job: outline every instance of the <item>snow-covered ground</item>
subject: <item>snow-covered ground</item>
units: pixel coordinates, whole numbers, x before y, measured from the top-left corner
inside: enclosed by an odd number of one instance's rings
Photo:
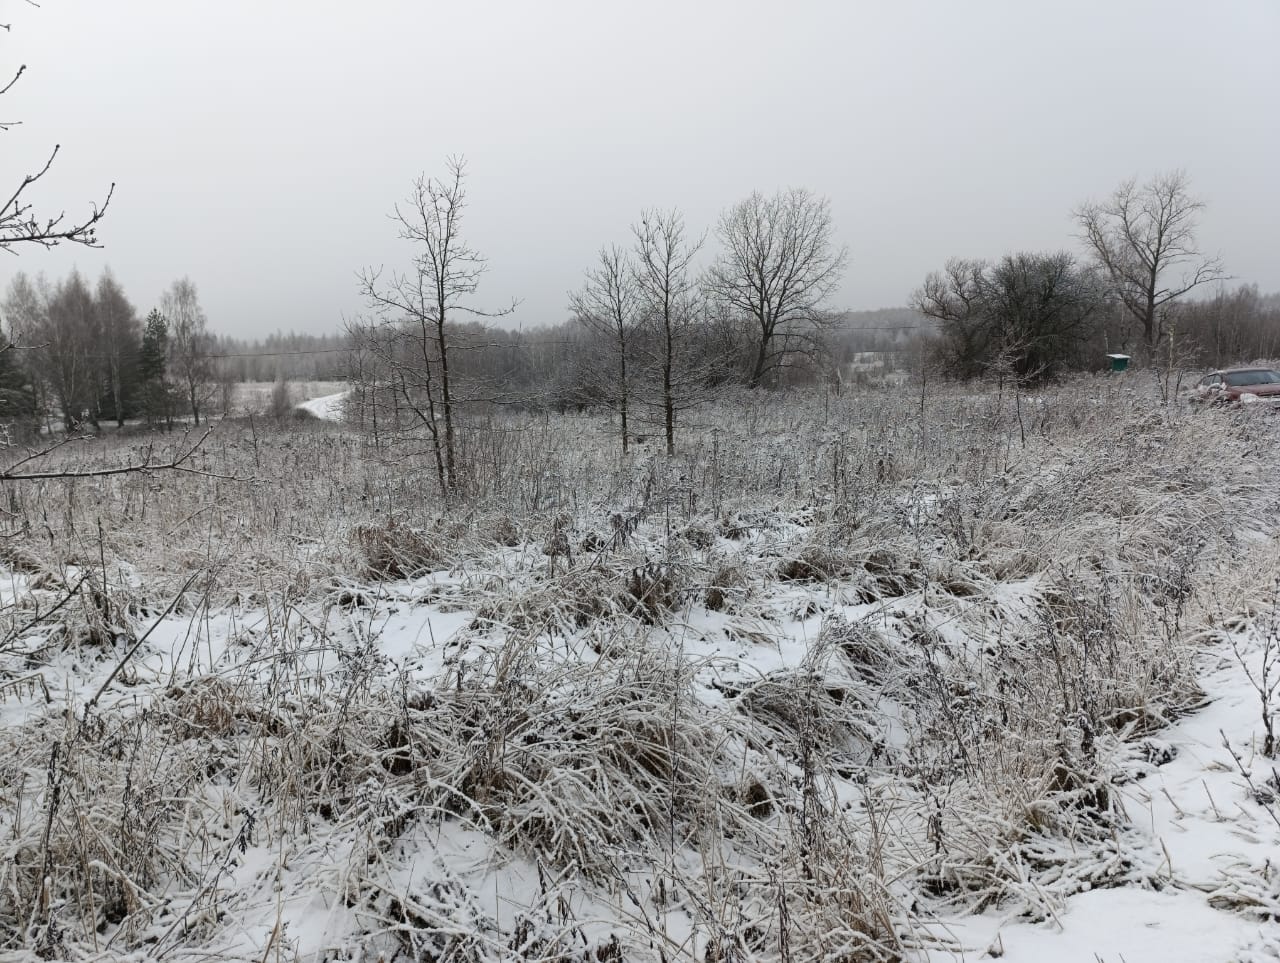
[[[259,415],[270,410],[272,396],[276,389],[275,382],[240,382],[235,385],[230,406],[231,413],[241,415],[249,411]],[[300,398],[307,401],[333,395],[344,391],[346,387],[345,383],[340,381],[293,381],[288,386],[291,398]]]
[[[1001,959],[1015,963],[1065,963],[1078,960],[1177,963],[1280,960],[1280,784],[1274,761],[1261,757],[1260,698],[1252,680],[1263,682],[1263,659],[1277,659],[1273,613],[1255,619],[1239,620],[1206,642],[1197,663],[1205,704],[1166,728],[1120,747],[1113,777],[1127,821],[1116,838],[1114,879],[1059,900],[1045,894],[1042,919],[1027,920],[1025,902],[973,914],[918,907],[921,961]],[[160,712],[174,697],[174,679],[192,675],[210,685],[244,685],[246,666],[277,674],[282,657],[292,674],[340,697],[347,686],[362,684],[354,653],[381,677],[406,679],[411,693],[471,664],[477,671],[504,651],[500,640],[477,630],[477,613],[458,604],[474,595],[474,577],[442,570],[411,580],[389,583],[367,598],[353,598],[342,588],[318,605],[281,612],[240,607],[160,618],[117,692],[106,693],[103,712],[150,703]],[[210,788],[209,803],[227,810],[222,910],[240,921],[216,943],[223,958],[254,959],[277,940],[297,960],[329,958],[369,924],[368,916],[338,900],[346,864],[363,862],[360,826],[371,818],[370,831],[400,806],[398,791],[371,781],[361,807],[335,826],[312,820],[306,837],[245,829],[251,794],[233,778]],[[774,617],[743,618],[700,610],[654,634],[652,644],[683,650],[701,700],[714,707],[754,684],[804,667],[823,628],[833,619],[881,627],[931,615],[917,600],[900,600],[894,611],[797,585],[768,599]],[[466,906],[481,944],[501,945],[494,925],[547,899],[547,868],[515,851],[495,850],[492,837],[476,828],[427,820],[401,830],[382,885],[411,892],[451,885]],[[551,890],[568,902],[580,933],[603,946],[619,929],[621,907],[603,900],[598,889],[560,877]],[[116,663],[104,660],[86,674],[85,663],[64,661],[60,677],[46,675],[53,707],[83,705],[103,686]],[[678,912],[653,917],[672,958],[702,958],[708,936]],[[588,665],[597,655],[590,632],[549,639],[541,658]],[[0,721],[11,728],[49,710],[45,695],[33,686],[0,705]],[[537,557],[520,550],[505,553],[505,577],[517,578]],[[1016,618],[1035,586],[1004,589],[1007,617]],[[889,700],[876,708],[881,714],[901,711]],[[1269,684],[1280,674],[1269,662]]]
[[[955,942],[953,951],[931,953],[931,960],[1000,958],[1011,963],[1088,960],[1135,963],[1216,963],[1280,960],[1280,761],[1262,755],[1261,698],[1254,682],[1270,684],[1273,708],[1280,693],[1280,645],[1273,611],[1256,623],[1235,626],[1209,641],[1197,664],[1206,704],[1153,736],[1134,743],[1121,769],[1123,806],[1129,822],[1117,848],[1127,866],[1113,886],[1072,895],[1043,922],[1027,923],[996,912],[951,918],[935,931]]]
[[[323,420],[337,421],[342,419],[343,405],[350,393],[348,390],[312,398],[297,405],[298,408]]]
[[[789,435],[758,439],[737,455],[761,484],[751,497],[704,509],[730,464],[637,459],[576,506],[577,489],[550,510],[513,516],[477,506],[409,524],[374,507],[346,532],[345,559],[325,562],[283,500],[258,505],[250,538],[306,542],[283,579],[274,570],[215,587],[214,575],[238,561],[221,542],[189,581],[159,566],[111,559],[119,542],[80,522],[74,562],[50,567],[36,551],[76,506],[103,504],[105,487],[46,517],[39,541],[4,548],[0,595],[9,628],[0,644],[0,893],[14,959],[445,960],[949,961],[1280,961],[1280,778],[1262,752],[1264,691],[1279,683],[1274,574],[1279,571],[1274,491],[1256,480],[1271,457],[1271,422],[1163,421],[1142,410],[1096,429],[1110,440],[1103,458],[1090,435],[1073,451],[1049,433],[991,474],[886,478],[893,453],[824,436],[794,474],[799,495],[778,496]],[[365,466],[344,453],[337,430],[235,439],[222,451],[264,471],[278,453],[285,495],[335,499],[320,524],[333,527],[394,481],[380,462],[364,482],[339,491],[325,470]],[[189,480],[192,507],[146,516],[165,538],[201,518],[200,540],[230,539],[215,511],[236,471],[215,462]],[[531,503],[573,475],[572,464],[531,477]],[[143,524],[138,498],[161,490],[120,488],[131,524]],[[1118,418],[1089,399],[1087,417]],[[569,457],[586,448],[576,421]],[[861,475],[845,459],[865,451]]]

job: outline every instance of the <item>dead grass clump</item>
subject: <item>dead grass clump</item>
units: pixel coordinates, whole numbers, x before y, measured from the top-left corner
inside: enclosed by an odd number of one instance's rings
[[[1030,549],[1009,547],[990,549],[984,562],[993,580],[1000,581],[1011,581],[1029,578],[1042,568],[1045,560],[1043,556]]]
[[[717,567],[704,596],[704,603],[709,610],[719,612],[726,611],[745,594],[748,584],[746,576],[742,568],[735,564],[725,564]]]
[[[326,598],[327,603],[347,612],[362,609],[372,609],[375,601],[372,595],[355,587],[340,587]]]
[[[57,578],[49,566],[27,543],[26,539],[20,536],[0,537],[0,564],[10,571],[27,575],[27,587],[34,589],[44,587]]]
[[[877,598],[890,598],[905,595],[920,588],[924,581],[919,560],[908,555],[900,549],[888,548],[877,548],[870,551],[863,560],[862,568],[873,579]]]
[[[777,569],[778,579],[785,581],[828,581],[848,574],[852,568],[852,562],[847,554],[829,545],[812,542],[802,547],[797,556],[784,559]]]
[[[185,739],[200,736],[224,736],[231,732],[239,714],[243,712],[241,701],[228,683],[215,676],[207,676],[171,686],[165,693],[167,713],[178,739]]]
[[[766,785],[759,778],[749,777],[736,789],[737,800],[753,818],[766,819],[776,811],[776,805],[772,794]]]
[[[748,537],[754,529],[761,527],[762,521],[754,515],[739,513],[727,514],[720,519],[716,527],[717,534],[724,538],[734,541],[739,541]]]
[[[557,867],[578,864],[591,876],[607,871],[609,853],[621,845],[674,833],[684,838],[691,823],[696,825],[710,789],[718,785],[716,771],[724,764],[707,713],[691,695],[689,666],[648,655],[622,662],[604,674],[576,668],[543,680],[505,739],[506,748],[498,766],[505,778],[492,786],[491,806],[486,811],[512,844],[550,858]]]
[[[882,633],[861,622],[849,622],[842,619],[829,619],[823,628],[830,638],[831,643],[857,676],[870,683],[882,683],[894,666],[900,666],[903,660],[903,654],[899,645]]]
[[[669,563],[646,562],[642,565],[632,568],[625,581],[625,590],[630,598],[632,611],[640,615],[643,620],[652,624],[658,622],[664,613],[676,607],[679,603],[681,592],[675,568]]]
[[[492,626],[501,626],[521,632],[561,631],[585,628],[601,620],[618,616],[630,610],[633,602],[619,586],[617,574],[603,567],[578,567],[547,578],[526,591],[496,595],[478,606],[472,628],[479,631]]]
[[[471,530],[470,524],[465,520],[451,521],[441,520],[439,527],[442,532],[445,539],[453,542],[457,542],[465,539]]]
[[[764,747],[790,758],[800,765],[820,747],[822,754],[843,770],[849,772],[878,753],[884,738],[872,714],[863,703],[860,690],[841,677],[816,674],[810,669],[773,673],[743,691],[735,701],[736,708],[752,721],[757,732],[769,733]]]
[[[686,526],[679,534],[679,538],[693,548],[700,551],[708,551],[715,543],[715,536],[713,532],[697,524]]]
[[[519,527],[509,515],[503,514],[496,519],[491,530],[491,538],[499,545],[506,547],[514,547],[520,544],[521,538]]]
[[[407,578],[442,564],[442,555],[436,541],[425,533],[410,527],[398,520],[394,519],[382,525],[357,526],[354,537],[364,561],[364,574],[369,578],[392,579]]]
[[[19,789],[0,850],[0,881],[7,898],[0,902],[0,949],[27,948],[46,958],[68,959],[80,935],[119,927],[124,943],[133,942],[169,903],[154,891],[159,881],[189,878],[188,851],[170,845],[183,821],[187,805],[208,777],[208,747],[174,742],[145,715],[97,717],[58,733],[45,726],[28,730],[16,746],[25,766],[40,773],[40,780]]]

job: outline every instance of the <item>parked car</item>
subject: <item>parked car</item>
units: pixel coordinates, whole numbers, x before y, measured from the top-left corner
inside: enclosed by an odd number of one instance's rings
[[[1199,381],[1193,393],[1194,399],[1215,403],[1237,405],[1251,403],[1262,403],[1280,410],[1280,371],[1264,368],[1232,368],[1211,372]]]

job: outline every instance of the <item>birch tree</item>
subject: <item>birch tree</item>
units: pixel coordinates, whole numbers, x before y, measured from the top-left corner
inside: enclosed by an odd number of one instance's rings
[[[635,267],[634,274],[647,336],[643,346],[657,391],[648,401],[659,412],[668,455],[675,455],[675,434],[679,413],[704,401],[704,379],[695,362],[698,324],[703,312],[702,284],[693,263],[703,244],[703,238],[689,239],[681,213],[651,210],[643,213],[640,222],[633,226]]]
[[[161,298],[161,311],[168,325],[168,372],[177,382],[186,398],[196,427],[200,424],[200,414],[212,373],[206,315],[200,305],[196,285],[188,277],[174,282]]]
[[[425,430],[435,456],[442,494],[449,495],[459,485],[458,400],[453,369],[453,354],[459,319],[489,318],[511,313],[515,305],[496,311],[479,310],[472,301],[488,262],[462,237],[462,222],[466,204],[466,163],[462,157],[450,157],[444,178],[417,177],[408,200],[395,206],[392,217],[399,227],[399,236],[414,247],[410,270],[385,276],[381,270],[365,269],[360,278],[361,289],[375,318],[372,323],[356,326],[368,349],[386,365],[389,384],[415,424]]]
[[[125,295],[122,288],[108,269],[99,278],[94,297],[100,340],[98,353],[112,414],[119,428],[124,425],[126,414],[126,393],[134,380],[133,373],[140,344],[141,329],[135,308]]]
[[[628,366],[633,361],[634,343],[642,317],[642,303],[634,265],[626,251],[614,245],[601,248],[596,267],[588,271],[582,288],[570,296],[570,309],[576,322],[596,337],[596,342],[604,345],[602,364],[590,380],[608,406],[619,413],[622,450],[625,455],[629,449],[629,423],[634,391],[634,370]]]

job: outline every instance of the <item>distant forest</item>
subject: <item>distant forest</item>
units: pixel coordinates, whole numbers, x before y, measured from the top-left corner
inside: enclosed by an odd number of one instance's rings
[[[65,426],[140,418],[152,424],[228,413],[234,383],[339,381],[382,386],[399,367],[360,327],[326,334],[279,332],[258,340],[211,333],[192,281],[176,281],[144,319],[108,271],[93,284],[75,272],[56,281],[16,274],[0,304],[7,348],[0,352],[0,420],[7,423],[57,417]],[[1019,288],[1020,272],[1048,272],[1058,265],[1051,256],[1017,256],[998,263],[954,262],[916,295],[918,306],[827,314],[819,334],[771,372],[765,387],[852,383],[926,365],[945,376],[976,377],[1000,370],[1003,356],[1013,357],[1013,375],[1035,381],[1052,371],[1102,368],[1107,352],[1128,350],[1132,328],[1112,301],[1090,301],[1087,325],[1061,344],[1046,333],[1022,340],[1009,339],[1007,321],[1040,316],[1021,311],[1019,298],[1044,287]],[[525,407],[578,407],[616,404],[612,387],[602,373],[611,351],[610,337],[578,314],[560,324],[521,329],[449,322],[449,339],[457,345],[452,367],[459,399]],[[1175,349],[1177,367],[1210,367],[1280,356],[1280,294],[1262,295],[1251,285],[1223,286],[1212,296],[1184,300],[1166,334],[1160,355]],[[699,333],[685,348],[690,369],[689,400],[724,383],[749,383],[751,359],[740,327],[711,317],[694,326]],[[1016,356],[992,353],[993,330],[1022,351]],[[963,296],[982,309],[968,316],[955,313]],[[1060,277],[1075,277],[1069,264]]]
[[[351,339],[343,332],[320,335],[277,332],[262,339],[241,339],[223,335],[214,335],[210,353],[225,376],[237,382],[271,382],[281,378],[291,381],[324,381],[343,380],[347,374],[347,357]]]
[[[223,335],[213,336],[211,354],[224,376],[238,382],[305,381],[346,380],[350,375],[351,336],[345,332],[321,335],[277,332],[263,339],[244,339]],[[852,364],[858,355],[873,352],[881,355],[886,366],[904,364],[917,339],[937,329],[932,321],[912,308],[901,307],[841,312],[828,332],[827,347],[833,364]],[[502,366],[526,388],[547,380],[538,373],[562,373],[574,346],[585,340],[581,324],[571,320],[557,325],[518,329],[488,328],[482,334],[491,358],[506,357]],[[529,362],[539,358],[540,364],[522,363],[513,354],[528,352]]]

